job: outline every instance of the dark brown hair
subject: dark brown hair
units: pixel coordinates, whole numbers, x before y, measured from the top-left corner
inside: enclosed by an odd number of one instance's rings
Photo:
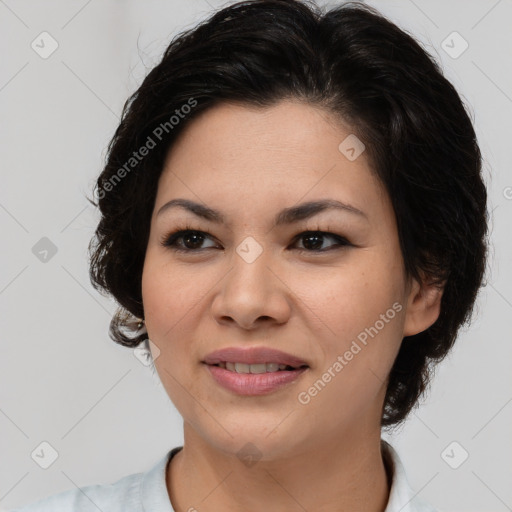
[[[142,270],[158,182],[166,155],[177,136],[194,117],[221,101],[232,101],[259,107],[268,107],[283,99],[292,98],[326,109],[339,117],[364,143],[371,166],[386,188],[394,208],[406,273],[418,279],[426,279],[444,286],[440,316],[430,328],[414,336],[405,337],[391,371],[382,416],[383,427],[401,423],[425,390],[434,364],[443,359],[453,345],[460,327],[470,320],[477,293],[484,276],[487,248],[486,190],[481,175],[481,155],[473,127],[461,98],[437,65],[416,40],[372,8],[352,1],[325,12],[309,0],[257,0],[240,2],[220,10],[194,28],[181,33],[172,40],[159,63],[126,102],[119,125],[109,145],[106,164],[95,186],[101,218],[90,247],[90,278],[96,289],[112,295],[121,306],[111,323],[110,334],[114,341],[132,348],[148,338],[127,322],[132,316],[144,318],[141,290]]]

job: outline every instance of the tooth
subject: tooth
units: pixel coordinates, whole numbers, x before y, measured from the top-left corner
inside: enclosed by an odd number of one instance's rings
[[[266,364],[264,363],[260,363],[262,364],[253,364],[249,365],[250,367],[250,373],[255,374],[259,374],[266,373]]]
[[[248,364],[242,363],[224,362],[219,364],[219,366],[228,370],[231,371],[244,374],[261,374],[269,372],[275,372],[280,370],[284,370],[287,368],[287,364],[272,363],[268,363]]]
[[[250,366],[249,364],[239,363],[235,363],[235,368],[236,372],[241,373],[250,373]]]

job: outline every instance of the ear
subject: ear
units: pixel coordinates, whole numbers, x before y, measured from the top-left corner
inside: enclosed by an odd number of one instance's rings
[[[436,322],[440,313],[441,300],[444,289],[444,283],[441,285],[435,285],[431,282],[424,280],[420,282],[411,277],[412,282],[410,288],[405,317],[403,337],[417,334],[427,329]]]

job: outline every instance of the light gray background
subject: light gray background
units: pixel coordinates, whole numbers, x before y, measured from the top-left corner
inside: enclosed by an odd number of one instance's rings
[[[150,367],[144,366],[129,349],[115,345],[106,334],[116,304],[94,292],[88,280],[87,247],[99,216],[85,199],[102,167],[105,148],[116,127],[124,101],[158,59],[174,34],[197,23],[225,2],[214,0],[134,0],[44,1],[0,0],[1,73],[0,78],[1,181],[0,212],[2,235],[0,290],[1,373],[0,400],[0,508],[8,509],[75,486],[112,482],[125,475],[145,470],[171,448],[182,443],[182,421]],[[473,325],[462,332],[451,356],[441,364],[425,404],[390,439],[404,461],[411,483],[422,496],[444,511],[497,512],[512,510],[512,392],[510,369],[512,350],[509,320],[512,314],[511,258],[512,182],[510,145],[512,104],[512,3],[508,0],[453,1],[399,0],[370,2],[423,42],[442,65],[443,70],[469,104],[485,160],[485,176],[489,187],[492,237],[489,283],[481,292]],[[43,30],[49,32],[60,46],[47,60],[40,57],[30,46]],[[455,440],[470,456],[458,469],[452,469],[440,455]],[[46,440],[58,453],[58,459],[45,471],[30,456]],[[455,60],[440,45],[455,30],[469,43],[469,48]],[[42,237],[50,238],[58,252],[43,264],[31,250]],[[449,453],[454,460],[460,457],[459,448]]]

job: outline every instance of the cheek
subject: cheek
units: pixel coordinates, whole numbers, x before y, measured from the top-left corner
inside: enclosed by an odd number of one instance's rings
[[[200,278],[195,280],[185,273],[171,269],[167,262],[148,251],[142,277],[142,293],[148,336],[159,349],[158,355],[154,360],[155,367],[163,385],[169,397],[178,410],[189,417],[191,408],[190,397],[183,389],[188,389],[195,396],[199,396],[201,390],[193,390],[194,384],[190,380],[190,366],[195,360],[199,361],[199,356],[194,353],[195,346],[191,344],[192,323],[196,312],[194,305],[198,308],[201,297],[201,291],[198,286],[192,286],[191,283],[201,282]]]
[[[382,279],[377,287],[372,272],[338,273],[325,284],[317,287],[309,286],[307,302],[313,312],[307,313],[312,322],[308,327],[311,353],[319,356],[317,366],[299,398],[301,404],[310,402],[319,411],[329,410],[336,422],[351,421],[372,406],[379,403],[387,377],[400,345],[403,325],[403,307],[392,281]],[[334,411],[331,404],[344,404]]]
[[[148,333],[153,335],[155,339],[160,338],[166,333],[172,337],[172,330],[183,321],[186,321],[187,314],[193,314],[193,307],[200,302],[205,292],[204,287],[206,286],[198,274],[191,274],[172,267],[165,260],[148,252],[143,270],[142,281],[142,295]]]
[[[308,279],[295,280],[295,289],[300,290],[301,302],[307,306],[302,310],[310,320],[309,328],[312,353],[321,351],[323,358],[322,364],[327,369],[338,360],[338,356],[342,356],[343,374],[355,382],[363,381],[374,372],[375,378],[384,380],[393,362],[402,340],[404,308],[404,299],[401,293],[402,283],[401,267],[393,254],[377,250],[354,253],[352,264],[317,273],[316,278],[310,275]]]
[[[394,302],[402,300],[400,274],[383,262],[379,262],[368,253],[364,257],[355,255],[354,259],[359,259],[357,264],[340,266],[335,268],[318,270],[316,274],[302,275],[299,279],[295,279],[292,288],[310,310],[309,317],[313,314],[317,316],[319,322],[324,328],[342,336],[355,335],[359,331],[373,324],[391,307]]]

